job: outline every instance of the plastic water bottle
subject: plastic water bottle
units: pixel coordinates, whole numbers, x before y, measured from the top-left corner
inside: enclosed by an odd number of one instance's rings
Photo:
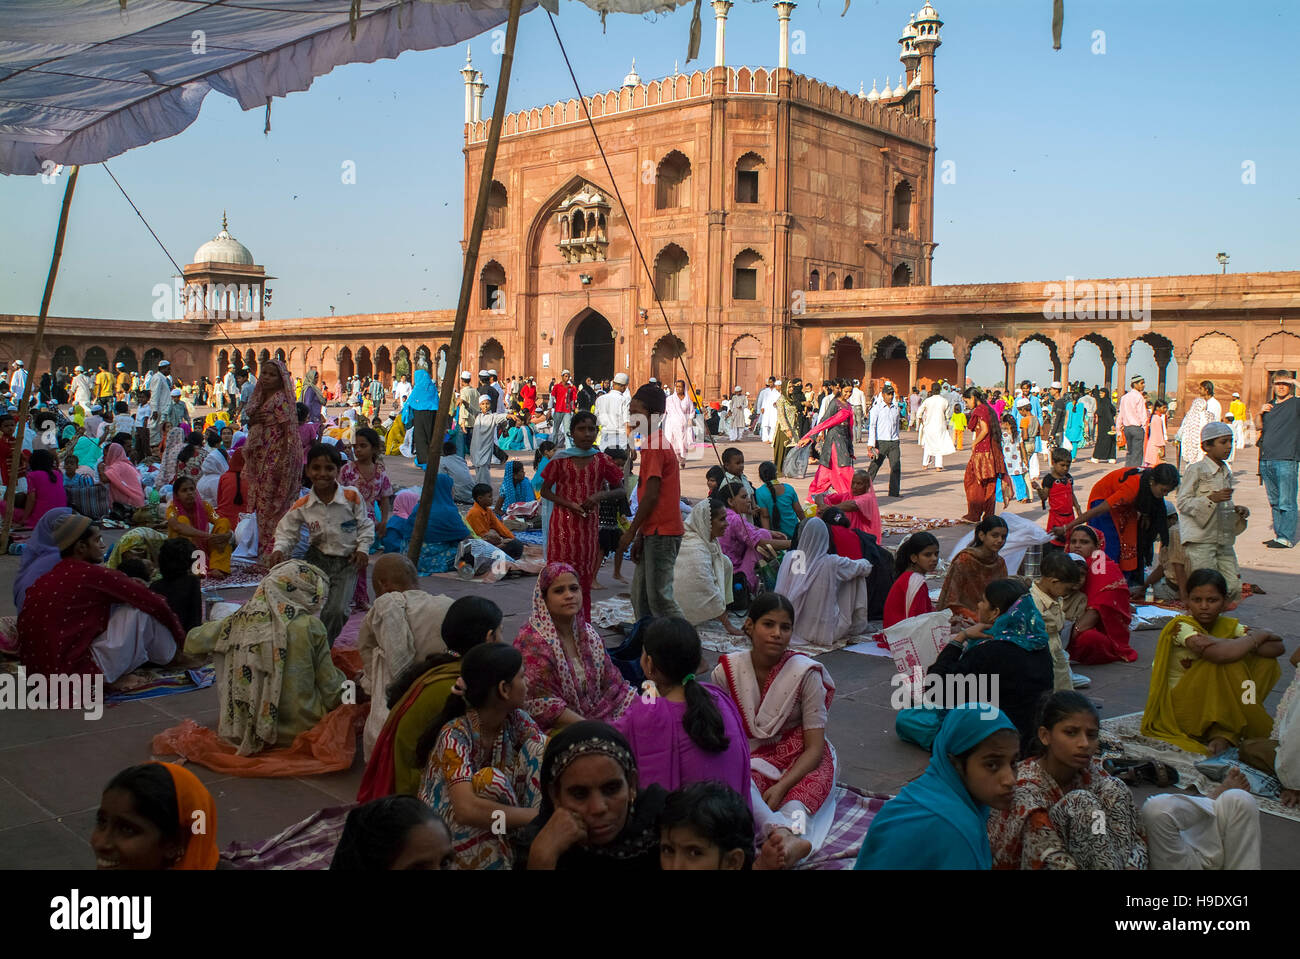
[[[1149,586],[1145,589],[1144,600],[1147,603],[1153,603],[1155,599],[1154,588]]]

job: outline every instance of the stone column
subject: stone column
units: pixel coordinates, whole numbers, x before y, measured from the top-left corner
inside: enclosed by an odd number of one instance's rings
[[[482,74],[476,71],[475,78],[473,85],[473,96],[472,115],[475,122],[482,120],[482,109],[484,94],[489,85],[482,78]]]
[[[715,13],[715,66],[725,66],[726,62],[725,53],[725,34],[727,15],[733,4],[730,0],[712,0],[712,7]]]
[[[1167,389],[1167,367],[1173,352],[1171,347],[1153,349],[1157,370],[1157,396],[1162,397],[1166,395]]]
[[[469,48],[467,45],[467,59],[464,67],[459,71],[464,80],[465,92],[465,124],[471,123],[473,117],[472,99],[473,95],[473,86],[477,72],[471,65]]]
[[[792,12],[797,5],[789,0],[780,0],[772,5],[778,12],[780,43],[778,62],[778,67],[782,69],[788,69],[789,45],[789,23]]]
[[[916,385],[918,376],[918,357],[915,351],[909,349],[909,382],[900,388],[904,390],[903,398],[906,398],[907,393]]]

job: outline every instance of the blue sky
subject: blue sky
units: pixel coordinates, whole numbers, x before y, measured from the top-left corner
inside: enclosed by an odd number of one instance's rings
[[[945,24],[936,61],[939,163],[954,161],[957,182],[936,186],[936,284],[1212,272],[1218,250],[1231,253],[1231,271],[1288,270],[1300,264],[1300,123],[1300,62],[1294,56],[1300,4],[1225,4],[1208,0],[1067,2],[1064,50],[1051,50],[1051,0],[942,0],[937,9]],[[243,112],[230,100],[212,93],[195,124],[176,137],[132,151],[108,163],[181,264],[219,229],[222,209],[229,210],[231,230],[275,276],[272,314],[279,317],[454,307],[459,283],[463,166],[463,46],[337,69],[304,92],[274,102],[271,135],[263,136],[263,110]],[[175,272],[102,170],[82,170],[52,312],[58,315],[148,318],[155,286]],[[799,4],[790,26],[803,31],[806,53],[791,56],[791,68],[851,90],[901,72],[897,36],[919,3],[902,0],[855,0],[843,19],[839,0]],[[585,93],[618,86],[634,57],[643,79],[667,75],[685,56],[690,7],[659,18],[610,16],[604,33],[594,12],[565,2],[558,22]],[[0,177],[0,312],[37,313],[62,191],[34,177]],[[543,10],[523,17],[509,104],[514,110],[570,97],[572,88]],[[729,15],[727,52],[730,64],[774,65],[778,25],[771,4],[739,1]],[[474,41],[474,62],[494,88],[498,62],[486,36]],[[691,68],[713,62],[713,18],[706,2],[701,58]],[[356,184],[341,183],[342,163],[356,162]],[[1071,372],[1092,377],[1081,350]],[[1105,54],[1094,53],[1096,30],[1104,31]],[[1242,183],[1246,162],[1253,163],[1255,183]]]

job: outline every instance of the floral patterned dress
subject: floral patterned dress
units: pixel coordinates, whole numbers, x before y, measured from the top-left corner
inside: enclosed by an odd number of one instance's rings
[[[350,460],[340,469],[338,484],[357,489],[363,500],[369,513],[374,517],[376,505],[382,499],[395,497],[395,491],[382,463],[375,462],[372,476],[366,480],[354,461]],[[364,610],[370,607],[366,575],[358,575],[353,604],[355,608]],[[382,550],[381,541],[383,537],[377,534],[371,552],[378,552]]]
[[[578,654],[576,660],[569,660],[545,603],[545,592],[560,574],[576,572],[567,564],[552,562],[542,572],[534,591],[532,616],[515,639],[514,645],[523,655],[528,691],[527,711],[542,729],[551,732],[565,709],[570,709],[586,719],[611,723],[628,710],[636,694],[612,660],[596,630],[580,615],[574,618],[573,631]]]
[[[1012,808],[992,814],[987,821],[994,869],[1116,870],[1149,868],[1145,834],[1131,792],[1123,782],[1106,773],[1097,757],[1064,789],[1044,767],[1040,758],[1019,762]]]
[[[515,709],[508,717],[500,735],[492,743],[482,740],[478,711],[470,707],[465,714],[448,722],[441,730],[420,784],[419,798],[443,817],[451,832],[457,870],[495,870],[513,868],[513,846],[504,833],[457,823],[450,791],[457,783],[470,782],[476,795],[507,807],[538,808],[541,802],[540,770],[547,739],[527,713]]]

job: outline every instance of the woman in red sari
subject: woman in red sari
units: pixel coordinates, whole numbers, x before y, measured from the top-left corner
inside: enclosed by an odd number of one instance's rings
[[[521,407],[530,419],[535,411],[536,405],[537,388],[535,384],[530,381],[526,381],[521,385],[519,393]]]
[[[576,571],[582,590],[584,620],[590,620],[591,588],[604,553],[598,548],[599,530],[599,500],[622,494],[623,472],[608,455],[594,448],[597,431],[596,416],[587,410],[573,414],[570,430],[573,445],[559,452],[543,470],[541,496],[555,504],[550,513],[546,556],[550,563],[567,563]]]
[[[258,380],[246,412],[249,417],[248,437],[244,449],[245,467],[243,476],[247,489],[248,509],[257,515],[259,555],[266,561],[273,549],[276,527],[300,492],[302,477],[302,456],[292,379],[284,363],[274,357],[262,362]]]
[[[1139,655],[1130,645],[1131,608],[1129,587],[1118,565],[1106,555],[1103,535],[1092,526],[1081,525],[1074,528],[1069,538],[1069,549],[1088,561],[1084,589],[1088,608],[1075,624],[1068,650],[1070,659],[1080,664],[1093,665],[1122,661],[1135,662]]]
[[[1006,469],[1001,447],[1001,429],[997,415],[987,403],[984,392],[972,386],[962,393],[970,408],[967,417],[967,428],[972,432],[972,447],[963,482],[969,510],[961,519],[974,524],[995,514],[995,497],[999,477],[1006,477],[1002,485],[1004,502],[1009,502],[1011,481]]]
[[[807,432],[797,445],[801,447],[810,444],[819,433],[824,433],[818,455],[818,467],[809,489],[808,500],[812,501],[813,497],[830,489],[846,495],[852,492],[853,467],[855,456],[852,442],[854,431],[852,409],[847,400],[852,388],[850,381],[841,379],[837,383],[825,418]]]
[[[1071,531],[1083,524],[1090,524],[1101,534],[1105,554],[1116,561],[1130,584],[1136,585],[1142,581],[1144,568],[1151,562],[1156,539],[1168,545],[1166,498],[1179,484],[1179,473],[1172,464],[1163,463],[1146,470],[1124,467],[1109,472],[1094,484],[1088,496],[1088,509],[1072,522],[1051,531],[1058,541],[1068,540]]]

